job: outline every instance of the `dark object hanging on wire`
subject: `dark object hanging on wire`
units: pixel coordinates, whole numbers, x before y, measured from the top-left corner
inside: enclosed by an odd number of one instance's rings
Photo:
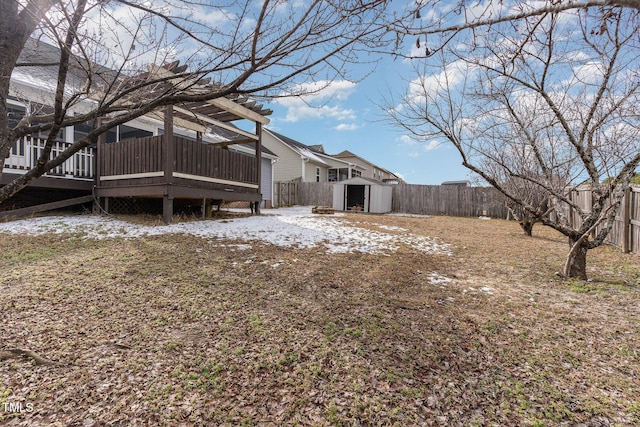
[[[420,19],[421,18],[420,9],[416,9],[415,13],[415,17],[416,19]]]
[[[421,44],[420,43],[420,38],[418,37],[416,41],[416,48],[420,48]]]

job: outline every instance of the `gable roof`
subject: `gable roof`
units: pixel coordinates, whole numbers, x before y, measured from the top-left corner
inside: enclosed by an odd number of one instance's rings
[[[354,157],[364,162],[369,165],[374,167],[398,179],[400,179],[397,175],[390,171],[371,162],[347,150],[345,150],[337,154],[332,155],[332,157],[338,158],[340,159],[345,158]]]
[[[315,144],[317,145],[313,145],[307,146],[314,151],[321,152],[319,153],[325,154],[325,152],[324,148],[322,144]]]
[[[306,159],[322,166],[330,167],[331,165],[325,162],[321,157],[330,157],[323,153],[325,152],[313,148],[319,146],[308,146],[274,131],[267,129],[263,130],[267,132],[283,143],[302,157],[300,158]]]
[[[390,186],[390,184],[371,178],[363,177],[354,177],[349,179],[345,180],[339,182],[339,184],[346,185],[367,185],[386,186]]]
[[[173,105],[174,113],[174,122],[177,126],[200,131],[213,127],[220,138],[240,142],[257,139],[256,137],[236,128],[231,122],[243,119],[265,124],[270,121],[265,117],[272,114],[272,110],[264,108],[254,100],[243,95],[232,94],[205,101],[187,101]],[[128,75],[92,62],[80,55],[72,55],[70,59],[69,73],[67,79],[68,90],[78,90],[88,84],[87,72],[91,71],[91,84],[93,89],[99,90],[101,86],[109,86],[116,82],[124,87],[131,86],[147,80],[152,82],[143,90],[148,94],[164,92],[170,85],[179,88],[185,84],[181,75],[188,67],[176,61],[158,66],[151,66],[148,71],[135,75]],[[61,52],[59,47],[35,38],[29,38],[21,52],[18,62],[12,73],[11,80],[16,82],[42,90],[50,96],[55,93],[58,79],[58,68]],[[188,94],[212,93],[219,88],[219,84],[213,83],[208,78],[189,81],[189,87],[181,91]],[[155,111],[146,115],[163,120],[163,112]],[[48,100],[37,100],[46,105]],[[190,123],[197,127],[189,126]]]
[[[229,149],[232,150],[244,153],[251,154],[255,155],[256,146],[255,142],[250,142],[246,143],[229,145]],[[267,148],[261,145],[261,156],[264,158],[272,159],[276,159],[279,157]]]

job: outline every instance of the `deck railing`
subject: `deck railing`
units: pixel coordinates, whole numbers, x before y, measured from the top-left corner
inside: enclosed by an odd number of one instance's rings
[[[171,174],[173,178],[194,180],[205,182],[257,187],[258,177],[255,158],[242,154],[226,150],[209,144],[205,144],[175,136],[173,144],[173,162]],[[102,145],[100,150],[100,181],[119,181],[128,180],[130,184],[139,179],[153,179],[164,178],[166,166],[164,162],[164,136],[157,136],[134,139],[115,143],[107,143]]]
[[[26,171],[34,167],[45,146],[46,140],[29,136],[26,136],[16,141],[11,148],[9,157],[4,160],[4,168],[22,171]],[[82,149],[59,166],[46,173],[47,176],[62,176],[68,178],[93,179],[94,174],[94,161],[93,163],[94,152],[93,148],[88,147]],[[51,149],[50,160],[69,147],[71,143],[56,141]]]
[[[258,184],[258,178],[255,158],[247,155],[227,150],[207,144],[200,143],[187,139],[176,137],[174,144],[174,157],[175,161],[174,176],[191,176],[216,178],[225,181],[249,184]]]
[[[210,182],[217,182],[229,184],[235,183],[253,188],[259,181],[255,164],[255,158],[211,145],[176,137],[173,146],[173,176],[182,179],[194,179],[205,178]],[[154,136],[103,144],[101,151],[100,168],[102,177],[129,179],[148,177],[162,177],[164,172],[163,155],[164,145],[162,136]],[[27,136],[18,140],[11,148],[9,157],[4,160],[4,168],[23,171],[31,169],[36,163],[44,148],[46,140]],[[94,149],[88,147],[81,150],[59,166],[48,172],[46,176],[56,176],[68,178],[91,179],[95,178],[94,161]],[[57,140],[52,148],[50,159],[53,158],[72,144]]]
[[[146,174],[157,172],[158,176],[162,176],[161,172],[164,170],[162,162],[164,146],[162,142],[164,136],[152,136],[102,144],[100,151],[100,171],[101,177],[113,177]]]

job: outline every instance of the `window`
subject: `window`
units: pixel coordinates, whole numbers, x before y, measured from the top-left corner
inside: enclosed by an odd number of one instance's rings
[[[151,132],[135,128],[130,126],[124,125],[119,125],[119,141],[122,141],[126,139],[135,138],[139,138],[153,136],[153,133]]]
[[[80,141],[84,139],[89,133],[93,129],[93,125],[90,123],[82,123],[84,124],[79,124],[74,126],[74,142]]]
[[[13,129],[26,114],[25,107],[19,106],[7,105],[7,117],[8,115],[9,128]]]
[[[8,124],[11,129],[15,128],[19,122],[26,114],[26,110],[24,107],[11,105],[9,104],[7,107]],[[25,142],[23,138],[18,139],[20,140],[14,142],[12,146],[11,153],[13,155],[25,156]]]
[[[117,125],[116,127],[109,129],[106,133],[106,142],[109,143],[115,142],[118,140]]]
[[[320,182],[320,169],[318,166],[316,169],[316,182]]]
[[[139,138],[153,136],[153,132],[148,131],[139,129],[126,125],[120,125],[115,127],[108,130],[106,134],[106,142],[108,143],[126,140],[124,139]]]

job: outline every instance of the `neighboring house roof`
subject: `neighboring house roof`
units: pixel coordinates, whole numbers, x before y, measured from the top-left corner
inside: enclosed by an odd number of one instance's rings
[[[390,184],[385,183],[381,181],[371,178],[363,177],[355,177],[339,182],[339,184],[344,185],[371,185],[386,186],[390,186]]]
[[[324,148],[322,144],[316,144],[318,145],[313,145],[307,146],[311,149],[318,152],[325,154],[325,152]]]
[[[328,157],[325,153],[313,148],[319,146],[308,146],[304,144],[268,129],[264,130],[268,132],[298,154],[303,158],[325,167],[329,167],[332,166],[322,159],[322,157]]]
[[[347,158],[354,157],[380,170],[392,176],[398,178],[396,179],[401,180],[399,177],[392,172],[375,164],[374,164],[367,160],[347,150],[345,150],[337,154],[331,156],[337,158]]]
[[[255,151],[256,145],[253,141],[248,143],[229,145],[229,149],[241,152],[255,155]],[[262,146],[261,149],[261,153],[263,158],[274,159],[278,159],[278,156],[266,147]]]

